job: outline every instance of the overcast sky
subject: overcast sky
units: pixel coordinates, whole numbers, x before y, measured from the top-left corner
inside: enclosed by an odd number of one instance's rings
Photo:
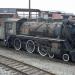
[[[55,11],[53,10],[61,11],[69,13],[74,13],[75,15],[75,0],[31,0],[31,8],[35,8],[38,9],[51,11],[51,10]],[[0,8],[28,8],[28,1],[30,0],[0,0]]]

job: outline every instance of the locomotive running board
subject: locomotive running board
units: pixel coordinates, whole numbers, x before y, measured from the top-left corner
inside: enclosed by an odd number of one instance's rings
[[[41,37],[32,36],[22,35],[16,35],[16,37],[20,37],[31,38],[43,40],[47,40],[60,42],[64,42],[65,40],[57,38],[55,38],[57,39],[53,38]]]

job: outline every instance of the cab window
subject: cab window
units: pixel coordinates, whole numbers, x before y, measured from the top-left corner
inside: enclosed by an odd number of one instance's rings
[[[5,24],[7,29],[11,30],[12,28],[13,23],[11,22],[6,22]]]

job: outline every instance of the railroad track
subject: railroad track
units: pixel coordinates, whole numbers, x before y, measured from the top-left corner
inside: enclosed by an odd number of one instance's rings
[[[4,65],[5,66],[10,68],[10,70],[14,70],[16,72],[15,75],[55,75],[51,73],[38,68],[31,65],[27,64],[24,63],[10,58],[0,55],[0,64]]]
[[[0,64],[0,75],[22,75],[22,73],[18,71],[6,66],[7,65]]]
[[[28,55],[28,56],[36,58],[36,59],[39,58],[48,60],[59,63],[71,65],[75,65],[75,61],[64,62],[64,61],[59,58],[55,57],[54,59],[49,59],[49,57],[45,56],[47,57],[43,57],[41,56],[40,58],[39,54],[34,53],[36,54],[30,54],[27,52],[23,50],[17,51],[11,48],[8,48],[6,49],[6,47],[0,45],[0,48],[8,50],[18,54],[21,55]]]

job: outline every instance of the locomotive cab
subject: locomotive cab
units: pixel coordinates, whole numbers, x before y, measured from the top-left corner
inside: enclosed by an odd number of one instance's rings
[[[20,19],[11,18],[9,18],[5,20],[5,34],[8,35],[16,35],[16,22]]]

